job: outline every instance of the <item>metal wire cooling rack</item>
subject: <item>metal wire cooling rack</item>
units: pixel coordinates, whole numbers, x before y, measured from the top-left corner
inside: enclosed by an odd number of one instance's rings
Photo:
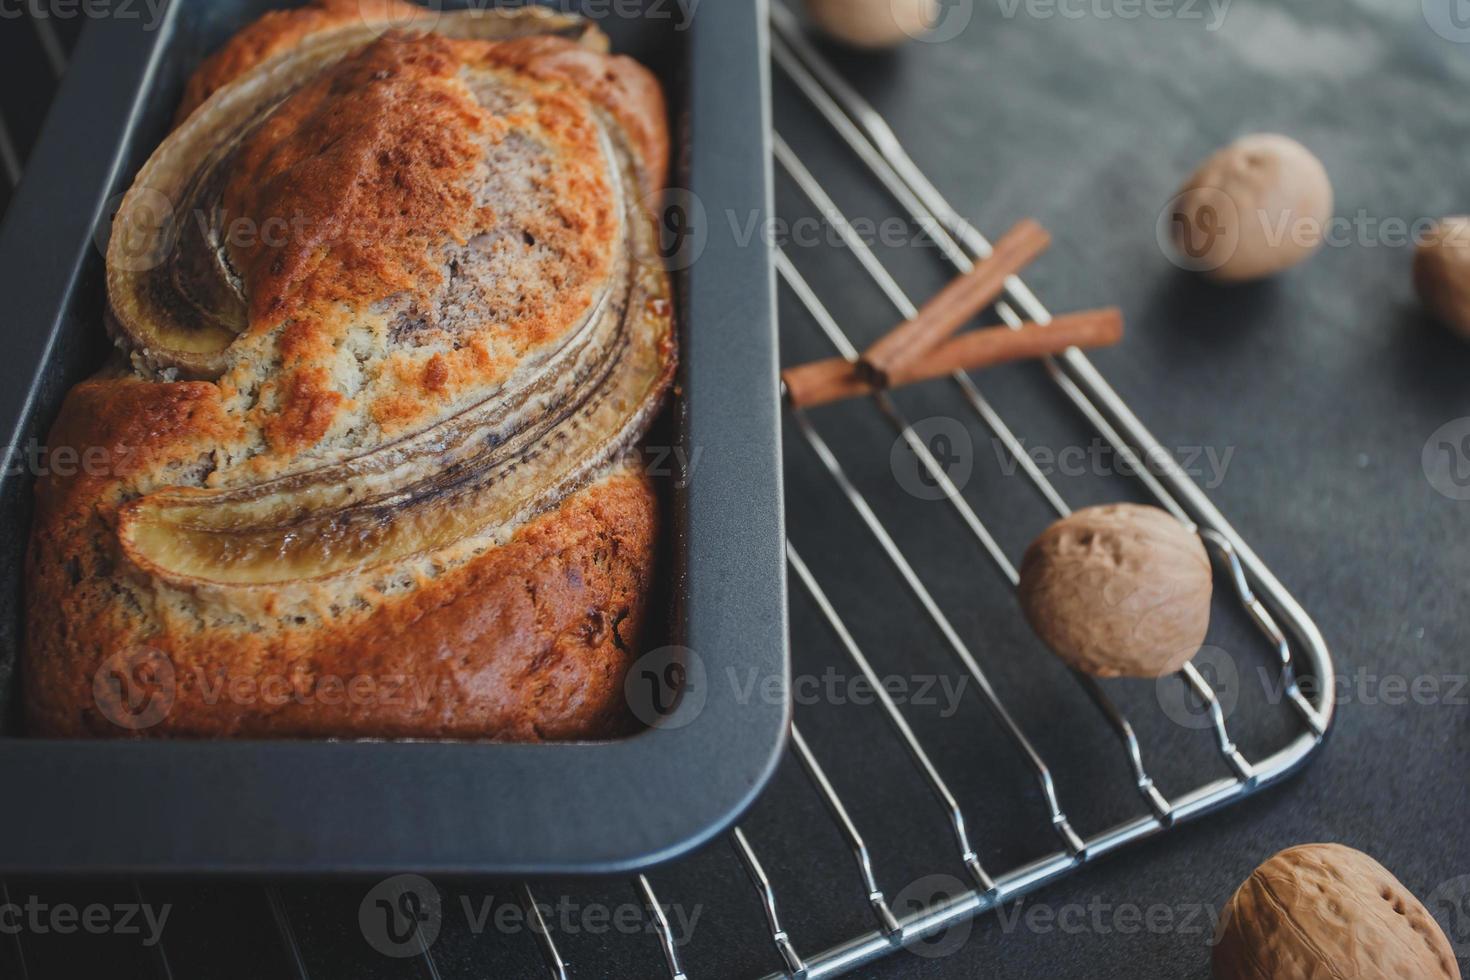
[[[822,613],[856,667],[872,684],[885,715],[947,815],[961,859],[974,881],[970,891],[900,918],[895,917],[875,876],[869,848],[797,727],[791,747],[848,842],[872,908],[875,929],[826,950],[803,957],[782,925],[772,887],[744,834],[737,828],[734,841],[763,903],[773,942],[788,968],[782,976],[816,978],[840,975],[953,924],[1016,898],[1112,851],[1247,796],[1298,769],[1320,743],[1332,720],[1332,703],[1325,693],[1309,700],[1297,683],[1293,658],[1303,656],[1324,692],[1332,688],[1333,668],[1324,640],[1312,620],[1084,356],[1074,349],[1044,362],[1050,379],[1138,477],[1158,503],[1197,531],[1228,569],[1240,603],[1279,659],[1281,687],[1306,729],[1287,745],[1258,762],[1246,759],[1235,743],[1215,691],[1192,662],[1183,668],[1180,678],[1208,709],[1218,749],[1233,776],[1206,783],[1171,800],[1161,793],[1150,776],[1133,726],[1097,680],[1079,673],[1073,675],[1116,734],[1148,813],[1082,840],[1060,805],[1051,771],[996,692],[976,658],[805,412],[792,410],[794,424],[977,687],[1039,785],[1060,850],[997,875],[982,866],[960,805],[806,563],[788,542],[788,560],[797,581]],[[890,128],[805,38],[790,13],[773,4],[773,61],[909,217],[928,231],[949,264],[962,274],[991,252],[990,243],[950,206],[909,157]],[[903,319],[913,316],[917,308],[779,132],[774,136],[775,161],[823,216]],[[1017,570],[925,443],[886,394],[871,399],[957,513],[981,549],[1013,586],[1018,582]],[[974,413],[1060,517],[1071,510],[970,376],[956,372],[951,378]],[[784,250],[777,255],[777,272],[837,352],[850,360],[860,354]],[[1020,279],[1012,276],[995,312],[1010,326],[1051,320],[1048,311]]]
[[[880,711],[941,809],[970,880],[968,890],[905,914],[896,914],[876,871],[875,853],[800,728],[793,725],[790,750],[851,854],[856,878],[867,898],[873,928],[819,952],[803,953],[785,927],[775,886],[744,828],[732,829],[730,842],[755,891],[772,944],[785,967],[762,980],[836,977],[1033,891],[1111,852],[1246,797],[1298,770],[1321,742],[1332,720],[1333,665],[1323,639],[1311,619],[1080,351],[1072,350],[1043,364],[1051,381],[1161,505],[1196,530],[1228,572],[1237,599],[1279,664],[1280,689],[1292,706],[1300,731],[1283,747],[1253,762],[1238,748],[1217,695],[1195,664],[1186,665],[1179,677],[1208,713],[1216,749],[1230,774],[1169,798],[1154,784],[1135,728],[1102,685],[1081,673],[1074,678],[1115,735],[1145,812],[1084,839],[1078,835],[1061,805],[1052,772],[970,649],[809,416],[791,410],[791,422],[975,687],[1039,789],[1058,848],[1047,855],[1002,872],[983,866],[964,807],[808,564],[789,542],[787,556],[800,592],[818,611],[851,664],[869,683]],[[961,273],[992,250],[988,241],[952,208],[915,165],[884,121],[804,38],[792,16],[778,5],[772,11],[774,63],[909,218],[926,228],[946,261]],[[779,132],[774,137],[776,163],[827,222],[902,318],[914,314],[914,304]],[[1014,587],[1018,573],[988,528],[889,396],[878,394],[872,404],[914,455],[980,549]],[[1057,515],[1070,507],[972,379],[958,372],[951,379],[969,408]],[[777,274],[825,338],[841,356],[856,358],[857,349],[785,251],[777,255]],[[633,884],[672,980],[687,978],[676,936],[654,887],[658,871],[634,877]],[[548,975],[559,979],[603,975],[597,964],[571,971],[529,883],[517,887]],[[292,977],[309,980],[308,958],[279,890],[271,884],[262,893]],[[1049,313],[1021,280],[1013,276],[994,312],[1011,327],[1024,321],[1049,322]],[[429,946],[418,954],[418,973],[436,980],[444,975]],[[157,976],[173,977],[169,955],[161,943],[151,953]],[[1317,680],[1312,698],[1296,682],[1297,657]],[[21,976],[29,976],[24,946],[15,949]],[[139,904],[148,886],[131,886]],[[10,901],[9,889],[0,882],[0,900]]]

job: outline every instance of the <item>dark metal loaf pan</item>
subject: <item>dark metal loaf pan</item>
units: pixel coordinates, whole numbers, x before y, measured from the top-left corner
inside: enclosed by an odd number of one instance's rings
[[[695,651],[695,682],[663,726],[618,742],[532,745],[450,742],[47,740],[25,738],[16,693],[21,650],[22,568],[33,486],[25,450],[40,445],[66,391],[103,362],[103,261],[97,242],[110,206],[164,134],[185,77],[205,54],[272,4],[250,0],[173,0],[155,25],[142,7],[89,23],[0,237],[0,280],[9,350],[0,369],[0,423],[12,450],[0,487],[0,680],[6,708],[0,747],[0,872],[378,873],[396,871],[532,874],[623,871],[674,857],[722,831],[755,798],[777,762],[789,721],[776,343],[771,258],[762,236],[740,237],[750,218],[770,213],[765,4],[747,2],[691,3],[651,0],[641,16],[627,16],[627,4],[589,1],[586,9],[612,36],[616,47],[657,70],[668,88],[675,136],[675,182],[704,207],[703,252],[677,276],[683,361],[668,429],[691,471],[669,481],[671,617],[667,642]]]

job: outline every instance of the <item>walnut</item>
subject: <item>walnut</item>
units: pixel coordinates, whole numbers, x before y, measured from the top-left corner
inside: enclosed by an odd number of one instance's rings
[[[1052,524],[1027,548],[1020,570],[1020,599],[1026,617],[1041,639],[1071,667],[1099,676],[1159,677],[1177,670],[1198,651],[1208,628],[1212,587],[1211,565],[1200,539],[1172,516],[1157,508],[1129,503],[1084,508]]]
[[[1360,980],[1460,980],[1461,975],[1448,940],[1426,907],[1375,859],[1339,844],[1310,844],[1286,849],[1260,865],[1240,887],[1225,908],[1213,957],[1214,980],[1261,980],[1265,978],[1356,978]]]
[[[1245,281],[1274,274],[1307,258],[1320,246],[1333,212],[1333,190],[1324,166],[1305,146],[1279,134],[1250,134],[1215,153],[1201,165],[1180,189],[1167,216],[1178,264],[1221,281]]]
[[[1470,339],[1470,216],[1453,216],[1439,220],[1417,248],[1413,259],[1413,278],[1415,289],[1425,306],[1440,320],[1460,335]]]

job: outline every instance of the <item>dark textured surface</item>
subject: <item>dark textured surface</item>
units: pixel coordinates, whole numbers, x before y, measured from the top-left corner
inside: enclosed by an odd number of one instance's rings
[[[1155,246],[1154,217],[1185,174],[1216,146],[1247,130],[1279,129],[1320,154],[1336,185],[1338,216],[1405,220],[1470,209],[1465,163],[1470,50],[1435,37],[1411,1],[1231,3],[1218,31],[1207,20],[1034,17],[982,0],[959,39],[841,61],[955,205],[993,235],[1024,214],[1051,227],[1057,243],[1028,277],[1054,309],[1120,303],[1129,319],[1128,340],[1095,360],[1165,445],[1234,453],[1211,496],[1321,625],[1347,683],[1334,735],[1308,769],[1287,784],[1056,882],[1025,903],[1061,918],[987,917],[947,956],[897,955],[856,975],[877,978],[1207,978],[1211,916],[1257,863],[1289,844],[1332,839],[1369,851],[1423,899],[1470,870],[1470,718],[1467,536],[1470,506],[1437,494],[1421,470],[1421,448],[1441,423],[1470,414],[1470,350],[1419,316],[1408,282],[1409,249],[1368,243],[1333,248],[1271,283],[1220,290],[1175,271]],[[1115,744],[1074,684],[1030,638],[1006,590],[943,503],[919,503],[897,489],[887,461],[893,434],[866,404],[817,412],[815,421],[902,545],[1056,772],[1062,802],[1083,834],[1141,812]],[[797,434],[787,427],[790,531],[881,674],[961,676]],[[821,703],[799,705],[796,718],[874,848],[879,880],[892,898],[928,873],[961,874],[944,821],[873,706]],[[789,763],[743,825],[768,868],[793,942],[807,954],[871,926],[852,864],[813,791]],[[1037,792],[970,688],[951,718],[941,704],[904,708],[965,806],[987,867],[1000,871],[1054,848]],[[649,876],[663,900],[698,918],[684,960],[692,977],[743,977],[779,968],[755,899],[729,846],[724,843]],[[149,900],[176,903],[164,937],[177,976],[275,977],[287,969],[259,887],[173,883],[150,884]],[[284,886],[287,908],[313,978],[424,977],[422,962],[381,957],[363,942],[356,911],[371,883]],[[1050,514],[1019,476],[1003,476],[989,440],[942,384],[900,397],[909,416],[966,419],[976,450],[965,492],[1014,561]],[[432,953],[443,977],[536,977],[535,943],[522,927],[475,931],[459,900],[515,905],[507,883],[439,881],[449,914]],[[1151,766],[1169,796],[1226,773],[1208,736],[1165,719],[1150,684],[1110,685],[1139,728]],[[1092,439],[1034,366],[987,373],[982,387],[1027,444],[1057,451]],[[1231,724],[1255,759],[1298,730],[1286,709],[1269,704],[1258,674],[1269,653],[1223,606],[1210,642],[1231,654],[1244,678]],[[853,217],[884,218],[894,210],[779,84],[777,123]],[[891,321],[884,299],[840,252],[796,246],[792,256],[859,341]],[[575,977],[655,977],[662,966],[653,938],[552,925]],[[829,664],[851,672],[811,605],[797,591],[792,610],[796,671],[819,678]],[[25,934],[34,976],[73,976],[98,961],[97,943]],[[537,884],[537,898],[613,910],[636,899],[626,880]],[[942,282],[943,266],[931,248],[882,249],[905,287],[920,297]],[[1138,496],[1130,481],[1088,474],[1055,478],[1073,505]],[[790,295],[782,294],[786,362],[829,353]],[[156,963],[133,941],[107,947],[111,976],[156,976]],[[1388,677],[1431,678],[1437,703],[1401,703]],[[1470,920],[1429,901],[1454,942],[1470,941]],[[777,180],[783,216],[809,214],[787,182]],[[12,881],[12,892],[80,891]]]

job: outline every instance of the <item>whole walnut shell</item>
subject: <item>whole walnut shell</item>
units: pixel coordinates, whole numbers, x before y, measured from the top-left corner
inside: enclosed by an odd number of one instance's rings
[[[1049,648],[1074,668],[1101,677],[1159,677],[1179,669],[1198,651],[1208,629],[1213,571],[1200,538],[1162,509],[1134,504],[1116,504],[1084,508],[1052,524],[1027,548],[1020,570],[1020,600],[1028,622]]]
[[[1332,216],[1333,192],[1326,170],[1316,156],[1295,140],[1279,134],[1248,134],[1210,156],[1181,187],[1168,216],[1177,263],[1221,281],[1245,281],[1273,274],[1305,259],[1319,247]]]
[[[1227,903],[1213,955],[1213,977],[1222,980],[1460,980],[1460,971],[1448,940],[1426,907],[1375,859],[1356,850],[1337,844],[1308,844],[1284,850],[1260,865]]]
[[[1417,248],[1413,260],[1413,280],[1416,291],[1427,308],[1440,320],[1459,334],[1470,340],[1470,216],[1453,216],[1439,220]]]

